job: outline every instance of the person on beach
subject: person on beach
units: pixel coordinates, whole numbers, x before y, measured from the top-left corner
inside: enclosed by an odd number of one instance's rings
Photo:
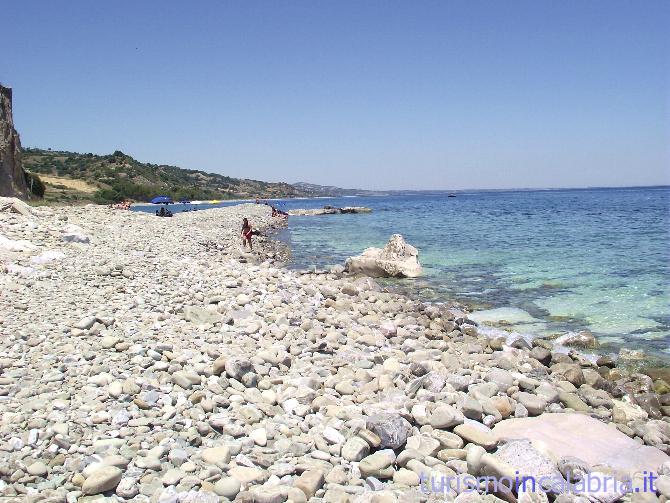
[[[250,251],[253,251],[252,244],[252,234],[253,234],[251,225],[249,223],[247,218],[243,218],[242,233],[241,231],[243,246],[245,249],[248,241]]]
[[[131,205],[130,201],[125,201],[125,200],[115,204],[110,204],[109,208],[111,209],[130,210],[131,206]]]

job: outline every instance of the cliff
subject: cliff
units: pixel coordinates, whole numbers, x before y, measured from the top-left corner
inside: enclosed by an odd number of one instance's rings
[[[27,198],[29,192],[26,185],[26,179],[21,160],[21,148],[19,136],[14,127],[12,111],[12,89],[0,85],[0,196],[5,196]]]

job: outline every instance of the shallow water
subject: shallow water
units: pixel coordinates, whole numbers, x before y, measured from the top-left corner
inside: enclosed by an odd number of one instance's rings
[[[459,192],[450,199],[446,193],[291,201],[278,203],[284,209],[324,206],[369,206],[374,213],[318,216],[292,217],[285,238],[290,241],[293,252],[293,268],[322,267],[344,263],[346,258],[370,246],[382,246],[392,233],[400,233],[419,250],[425,274],[422,279],[403,282],[426,300],[458,300],[478,309],[495,309],[481,315],[493,321],[506,320],[512,328],[525,333],[544,334],[589,329],[614,350],[621,346],[642,349],[668,360],[670,355],[670,188],[649,188],[533,191]]]
[[[608,349],[615,351],[620,347],[639,348],[670,362],[670,188],[593,189],[536,191],[484,191],[458,192],[452,199],[445,193],[406,195],[286,200],[272,203],[283,209],[354,206],[369,206],[374,213],[289,217],[289,228],[280,235],[292,246],[292,268],[322,268],[344,263],[348,256],[356,254],[371,246],[383,246],[391,234],[400,233],[419,250],[424,272],[423,278],[393,282],[429,301],[458,300],[480,311],[476,317],[490,323],[505,321],[505,326],[524,334],[550,334],[590,329]],[[169,205],[173,213],[194,208],[204,209],[239,203],[228,202],[216,205]],[[156,205],[134,207],[140,211],[155,211]]]

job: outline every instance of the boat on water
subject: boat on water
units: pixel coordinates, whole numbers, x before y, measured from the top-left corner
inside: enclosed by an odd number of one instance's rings
[[[453,198],[457,196],[456,195],[455,193],[449,193],[448,196],[449,198]]]
[[[173,204],[174,202],[172,198],[168,196],[164,195],[160,195],[162,196],[157,196],[152,199],[151,199],[150,203],[153,204]]]

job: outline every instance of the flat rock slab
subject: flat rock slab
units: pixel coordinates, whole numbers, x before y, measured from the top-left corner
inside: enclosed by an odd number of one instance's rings
[[[622,472],[633,473],[643,471],[656,471],[662,463],[670,461],[670,457],[657,448],[641,445],[615,428],[584,414],[544,414],[537,417],[508,419],[497,424],[493,429],[493,434],[499,439],[529,439],[537,449],[551,457],[556,461],[565,456],[577,456],[592,466],[607,465]]]

